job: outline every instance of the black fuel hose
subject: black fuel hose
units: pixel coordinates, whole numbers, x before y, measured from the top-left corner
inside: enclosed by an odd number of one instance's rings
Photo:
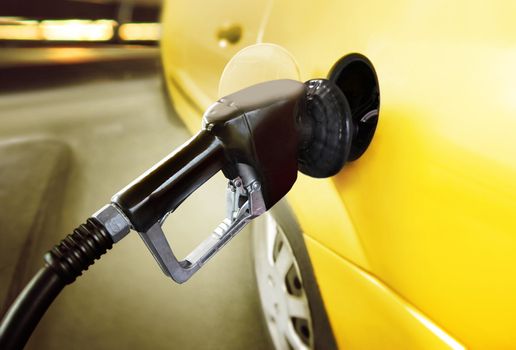
[[[20,294],[5,314],[0,325],[0,349],[7,350],[22,349],[25,345],[36,326],[51,304],[67,284],[72,283],[84,271],[112,247],[113,241],[102,225],[95,218],[89,218],[86,223],[81,225],[46,254],[44,258],[46,263],[32,279]]]
[[[205,131],[201,131],[191,139],[113,197],[113,203],[123,210],[132,227],[139,232],[146,232],[150,226],[172,211],[187,197],[222,168],[226,162],[221,143],[212,135]],[[0,325],[0,350],[22,349],[50,305],[66,285],[71,283],[114,245],[113,238],[100,221],[93,216],[77,228],[44,256],[45,265],[33,278],[4,315]]]

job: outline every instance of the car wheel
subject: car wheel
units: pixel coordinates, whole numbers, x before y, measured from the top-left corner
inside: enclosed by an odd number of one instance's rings
[[[255,273],[265,323],[274,347],[279,350],[288,349],[331,349],[336,348],[334,339],[318,289],[305,245],[299,227],[295,221],[286,204],[281,203],[273,209],[272,213],[267,213],[253,223],[253,249]]]

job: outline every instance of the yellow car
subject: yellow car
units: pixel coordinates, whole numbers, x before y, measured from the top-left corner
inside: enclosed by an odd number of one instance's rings
[[[375,135],[364,154],[330,179],[313,179],[300,175],[290,194],[253,228],[255,267],[264,315],[274,346],[278,349],[326,349],[334,347],[346,349],[516,349],[516,61],[515,24],[516,2],[499,0],[487,1],[342,1],[274,0],[246,2],[224,0],[202,1],[173,0],[165,2],[162,32],[162,58],[167,86],[176,109],[192,133],[200,129],[202,112],[218,97],[219,79],[227,62],[243,48],[258,43],[272,43],[290,52],[297,63],[301,81],[327,76],[336,82],[351,75],[351,86],[373,97],[379,86],[381,105]],[[372,98],[369,108],[378,110],[379,100]],[[351,106],[359,101],[347,94]]]

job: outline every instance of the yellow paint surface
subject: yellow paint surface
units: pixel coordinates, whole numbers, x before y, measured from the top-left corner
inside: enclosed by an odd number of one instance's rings
[[[381,97],[380,119],[375,137],[367,153],[332,179],[318,180],[301,176],[288,198],[305,232],[310,253],[330,319],[340,345],[358,348],[384,348],[373,344],[392,344],[392,348],[431,348],[438,343],[447,344],[435,331],[443,330],[469,348],[500,349],[516,347],[516,143],[516,29],[514,1],[372,1],[296,1],[276,0],[268,10],[266,2],[249,2],[249,6],[238,6],[232,1],[215,1],[229,10],[220,12],[213,7],[211,17],[184,1],[167,4],[164,19],[163,59],[168,82],[174,80],[184,93],[172,93],[177,101],[188,95],[197,112],[179,110],[192,131],[198,129],[200,111],[216,98],[218,79],[225,62],[242,47],[260,40],[277,44],[287,49],[298,63],[302,80],[325,76],[334,62],[347,53],[361,52],[375,64],[380,83]],[[241,24],[246,35],[235,47],[218,48],[213,31],[224,22]],[[366,272],[382,283],[366,283],[359,272]],[[410,313],[404,305],[417,308],[419,317]],[[341,293],[362,304],[356,305],[336,293]],[[359,329],[370,324],[377,333]]]

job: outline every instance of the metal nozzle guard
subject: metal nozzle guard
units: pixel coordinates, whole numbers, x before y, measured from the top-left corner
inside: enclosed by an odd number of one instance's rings
[[[183,260],[178,260],[172,250],[161,227],[163,221],[156,222],[147,232],[140,232],[139,234],[155,258],[158,264],[164,273],[178,283],[184,283],[198,270],[254,218],[264,213],[266,209],[263,200],[260,183],[253,177],[242,178],[238,177],[228,182],[227,195],[227,202],[228,215],[217,227],[208,238],[202,242]],[[249,170],[243,173],[250,174]]]

